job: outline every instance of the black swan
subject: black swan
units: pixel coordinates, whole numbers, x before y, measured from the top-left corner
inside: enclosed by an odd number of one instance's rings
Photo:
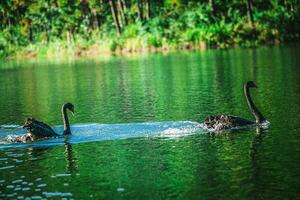
[[[218,130],[227,129],[239,126],[243,126],[247,125],[258,124],[265,122],[266,120],[262,114],[257,108],[254,104],[250,95],[250,88],[257,88],[256,84],[252,81],[249,81],[244,84],[244,92],[247,102],[249,108],[252,113],[256,119],[256,121],[255,122],[235,116],[227,115],[222,115],[210,116],[205,119],[203,124],[204,128],[208,129],[212,129],[218,131]]]
[[[59,136],[51,127],[44,123],[34,119],[35,118],[27,118],[27,119],[23,127],[24,128],[28,130],[28,133],[24,135],[20,136],[17,137],[13,139],[13,142],[22,142],[22,143],[35,141],[35,140],[43,138],[46,138]],[[73,104],[68,102],[68,103],[63,104],[61,109],[63,120],[64,126],[64,130],[63,135],[67,135],[71,134],[71,133],[67,111],[68,110],[74,114],[74,106]]]

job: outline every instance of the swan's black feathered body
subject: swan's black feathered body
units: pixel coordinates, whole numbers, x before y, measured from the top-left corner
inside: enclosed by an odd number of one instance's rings
[[[204,127],[208,129],[212,129],[215,131],[224,129],[228,129],[239,126],[244,126],[254,124],[256,123],[236,116],[226,115],[217,115],[215,116],[210,116],[205,119],[203,125],[204,123]]]
[[[16,137],[11,141],[16,142],[24,142],[22,143],[34,141],[38,139],[44,138],[55,137],[59,136],[51,127],[44,123],[33,118],[27,118],[27,119],[23,127],[23,128],[27,129],[28,133],[24,135]],[[64,125],[64,130],[63,135],[71,134],[69,122],[67,114],[67,110],[70,110],[73,114],[74,112],[74,108],[73,104],[69,103],[65,103],[62,107],[62,114]]]
[[[224,129],[229,129],[235,127],[244,126],[254,124],[258,124],[263,122],[266,120],[262,114],[257,108],[254,104],[250,95],[250,88],[257,88],[256,84],[252,81],[249,81],[244,84],[244,94],[246,98],[248,106],[250,110],[256,119],[256,121],[251,121],[240,117],[229,115],[222,115],[210,116],[205,119],[203,123],[204,128],[209,129],[216,131]]]
[[[24,128],[26,128],[29,133],[33,134],[36,138],[40,138],[51,137],[58,136],[51,127],[44,123],[40,121],[36,120],[33,118],[27,118],[27,119],[23,127]]]

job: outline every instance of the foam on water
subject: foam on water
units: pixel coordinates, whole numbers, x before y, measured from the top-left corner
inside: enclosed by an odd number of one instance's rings
[[[106,140],[111,140],[124,139],[138,137],[153,137],[176,138],[203,132],[201,128],[199,123],[195,122],[185,121],[181,121],[177,122],[155,122],[135,123],[113,124],[100,124],[96,123],[80,124],[71,125],[72,135],[64,137],[51,138],[30,143],[23,144],[19,143],[13,143],[9,142],[10,139],[26,133],[26,130],[22,129],[21,126],[9,128],[0,128],[0,148],[18,147],[41,146],[47,146],[64,145],[66,138],[68,141],[68,143],[73,144],[85,142],[101,141]],[[63,133],[63,125],[53,127],[54,131],[58,133]],[[7,124],[5,127],[9,127]]]
[[[202,123],[187,121],[180,121],[176,122],[153,122],[135,123],[113,124],[100,124],[96,123],[80,124],[71,125],[72,135],[63,137],[51,138],[30,143],[23,144],[19,143],[10,143],[10,139],[26,133],[26,130],[22,129],[22,127],[17,125],[1,125],[0,132],[0,148],[41,146],[43,147],[59,145],[64,145],[66,141],[71,144],[108,140],[113,140],[142,137],[158,137],[162,138],[173,139],[190,135],[191,135],[218,131],[214,129],[205,129]],[[231,129],[238,129],[253,128],[257,127],[262,128],[268,128],[270,123],[267,120],[265,123],[241,127],[235,127]],[[63,125],[52,127],[58,133],[63,133]]]

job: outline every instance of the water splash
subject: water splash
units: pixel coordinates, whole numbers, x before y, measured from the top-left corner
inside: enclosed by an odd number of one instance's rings
[[[66,138],[70,144],[108,140],[114,140],[131,138],[140,137],[151,137],[176,138],[194,134],[199,133],[204,133],[200,127],[200,124],[196,122],[184,121],[177,122],[155,122],[135,123],[113,124],[100,124],[96,123],[80,124],[71,125],[72,135],[64,137],[51,138],[30,143],[21,144],[8,142],[13,138],[26,133],[26,130],[22,129],[19,127],[4,128],[0,129],[0,148],[41,146],[47,146],[64,145]],[[53,127],[54,131],[58,133],[63,133],[63,125]],[[6,125],[5,125],[5,127],[10,127]]]
[[[109,140],[113,140],[143,137],[156,137],[169,139],[173,139],[196,134],[200,134],[212,132],[222,132],[214,129],[206,129],[202,123],[187,121],[180,121],[178,122],[155,122],[135,123],[113,124],[100,124],[96,123],[80,124],[76,124],[71,126],[72,135],[64,137],[51,138],[30,143],[23,144],[19,143],[13,143],[9,142],[13,138],[26,133],[26,132],[21,126],[15,125],[1,125],[0,132],[0,148],[23,147],[29,147],[36,146],[43,147],[60,145],[64,145],[66,139],[71,144]],[[231,129],[264,128],[262,129],[268,128],[270,122],[267,121],[261,124],[239,127],[235,127]],[[58,133],[63,133],[63,125],[53,127],[54,131]]]

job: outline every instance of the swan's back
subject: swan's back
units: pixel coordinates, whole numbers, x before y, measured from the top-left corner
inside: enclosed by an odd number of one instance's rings
[[[27,118],[27,119],[24,126],[23,127],[27,129],[29,133],[33,134],[35,137],[39,138],[50,137],[57,136],[57,135],[51,127],[44,123],[34,119],[35,118]]]
[[[228,115],[216,115],[214,116],[210,116],[205,119],[203,123],[204,127],[204,128],[209,129],[217,130],[228,129],[239,126],[242,126],[254,124],[256,122],[249,121],[249,120],[234,116]]]

